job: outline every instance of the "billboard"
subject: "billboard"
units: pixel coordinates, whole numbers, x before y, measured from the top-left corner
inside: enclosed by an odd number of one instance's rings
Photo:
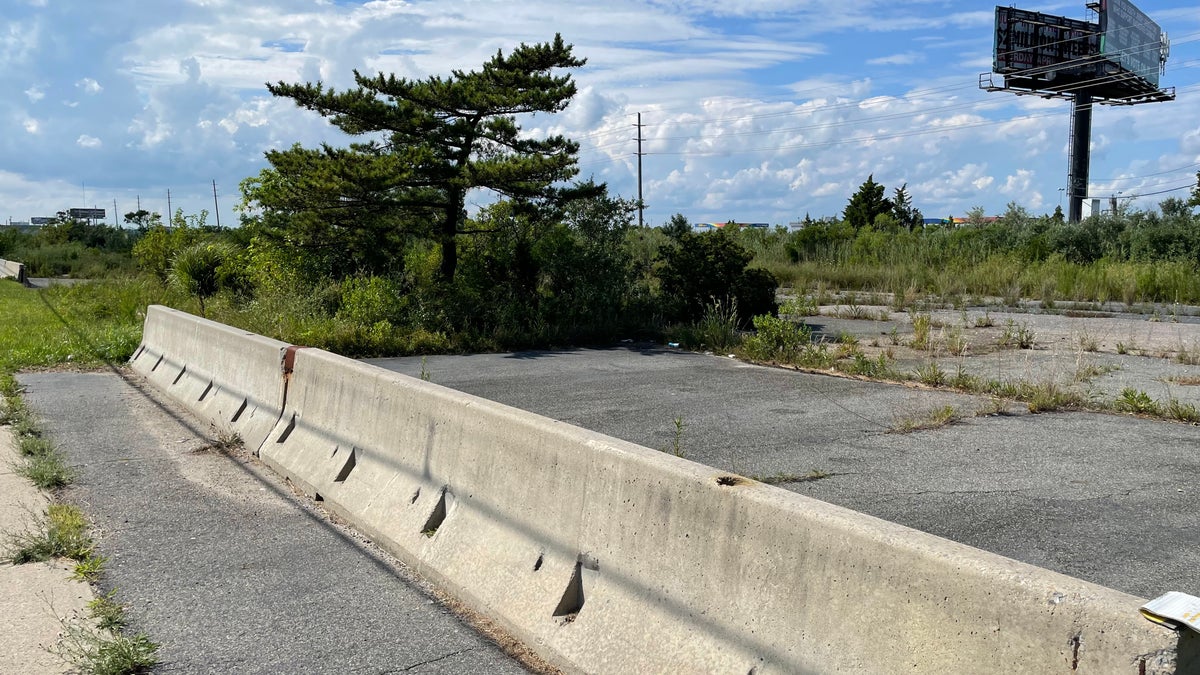
[[[1160,27],[1144,13],[1127,0],[1101,0],[1099,13],[1102,36],[1100,44],[1100,54],[1108,60],[1119,65],[1125,70],[1145,80],[1154,87],[1159,87],[1159,78],[1165,57],[1164,51],[1165,41]]]
[[[73,218],[93,220],[103,220],[106,216],[106,210],[93,208],[72,208],[68,210],[68,215]]]
[[[1174,99],[1173,92],[1158,90],[1159,75],[1165,54],[1165,39],[1158,26],[1127,0],[1100,0],[1100,24],[1009,7],[996,7],[993,72],[1005,76],[1002,88],[981,77],[981,87],[993,91],[1004,90],[1048,96],[1068,97],[1075,94],[1087,94],[1102,103],[1126,104]]]
[[[1008,7],[996,7],[994,59],[993,70],[997,73],[1022,75],[1039,79],[1054,80],[1063,75],[1075,75],[1077,79],[1091,74],[1090,59],[1099,53],[1099,25],[1088,22]]]
[[[30,224],[35,225],[45,225],[53,223],[57,219],[50,217],[30,217]]]

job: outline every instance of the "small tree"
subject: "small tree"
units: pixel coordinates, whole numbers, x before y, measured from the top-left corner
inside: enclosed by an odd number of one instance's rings
[[[183,249],[175,256],[170,271],[170,281],[185,294],[198,298],[201,316],[206,316],[206,301],[225,287],[222,267],[233,254],[232,249],[224,243],[213,241],[204,241]]]
[[[892,215],[899,225],[910,231],[919,228],[923,225],[923,214],[912,205],[910,195],[906,192],[907,183],[894,190],[892,201]]]
[[[886,187],[873,181],[873,173],[860,187],[856,193],[851,197],[843,215],[844,220],[853,226],[856,230],[873,225],[877,216],[891,211],[893,207],[892,203],[884,197]]]
[[[1189,199],[1187,205],[1191,207],[1200,207],[1200,171],[1197,174],[1197,184],[1193,189]]]
[[[685,234],[690,233],[692,228],[686,216],[676,212],[662,228],[664,233],[673,240],[677,240]]]

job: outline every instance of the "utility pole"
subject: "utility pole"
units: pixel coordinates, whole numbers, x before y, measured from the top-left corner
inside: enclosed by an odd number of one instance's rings
[[[639,228],[644,227],[644,221],[643,216],[644,212],[642,159],[644,154],[642,147],[643,140],[642,129],[644,126],[642,123],[641,112],[637,114],[637,122],[635,126],[637,129],[637,158],[638,162],[637,166],[638,170],[638,216]]]
[[[219,229],[220,225],[219,208],[217,198],[217,189],[215,179],[212,182],[214,202],[214,212],[216,219],[216,224]]]
[[[171,206],[171,194],[169,189],[167,189],[168,212],[167,225],[168,229],[173,226],[173,212]]]
[[[118,214],[117,202],[115,198],[114,197],[113,201],[114,227],[119,227],[119,223],[117,214]]]

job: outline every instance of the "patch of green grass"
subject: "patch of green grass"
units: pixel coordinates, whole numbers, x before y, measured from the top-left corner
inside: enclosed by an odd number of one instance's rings
[[[28,479],[41,489],[52,490],[60,488],[70,484],[75,478],[74,471],[66,465],[60,454],[52,450],[44,454],[28,457],[23,465],[17,467],[17,473]]]
[[[93,543],[89,533],[89,523],[81,510],[74,505],[59,503],[50,503],[44,514],[35,518],[34,529],[21,533],[9,534],[5,559],[13,564],[20,564],[45,561],[56,558],[84,560],[92,555]]]
[[[71,286],[57,286],[42,290],[27,289],[15,284],[0,284],[0,341],[6,348],[0,351],[0,371],[10,373],[25,368],[70,363],[82,366],[94,366],[127,360],[139,343],[146,304],[163,301],[165,292],[146,282],[127,280],[116,280]]]
[[[1114,402],[1115,409],[1126,412],[1158,416],[1162,411],[1158,403],[1151,398],[1146,392],[1130,388],[1125,388]]]
[[[54,453],[54,446],[50,440],[39,436],[21,436],[17,442],[18,451],[21,456],[29,458],[48,455]]]
[[[923,384],[933,387],[941,387],[946,385],[948,381],[947,375],[936,362],[931,361],[922,365],[915,369],[913,374],[915,379]]]
[[[1167,403],[1162,412],[1163,416],[1169,419],[1192,424],[1200,424],[1200,412],[1194,405],[1180,402],[1172,397]]]

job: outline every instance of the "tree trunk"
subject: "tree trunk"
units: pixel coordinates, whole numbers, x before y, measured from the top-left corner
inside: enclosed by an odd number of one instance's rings
[[[452,283],[456,274],[457,260],[457,235],[465,196],[462,190],[456,189],[451,189],[448,203],[440,234],[442,253],[440,269],[441,280],[447,284]]]

